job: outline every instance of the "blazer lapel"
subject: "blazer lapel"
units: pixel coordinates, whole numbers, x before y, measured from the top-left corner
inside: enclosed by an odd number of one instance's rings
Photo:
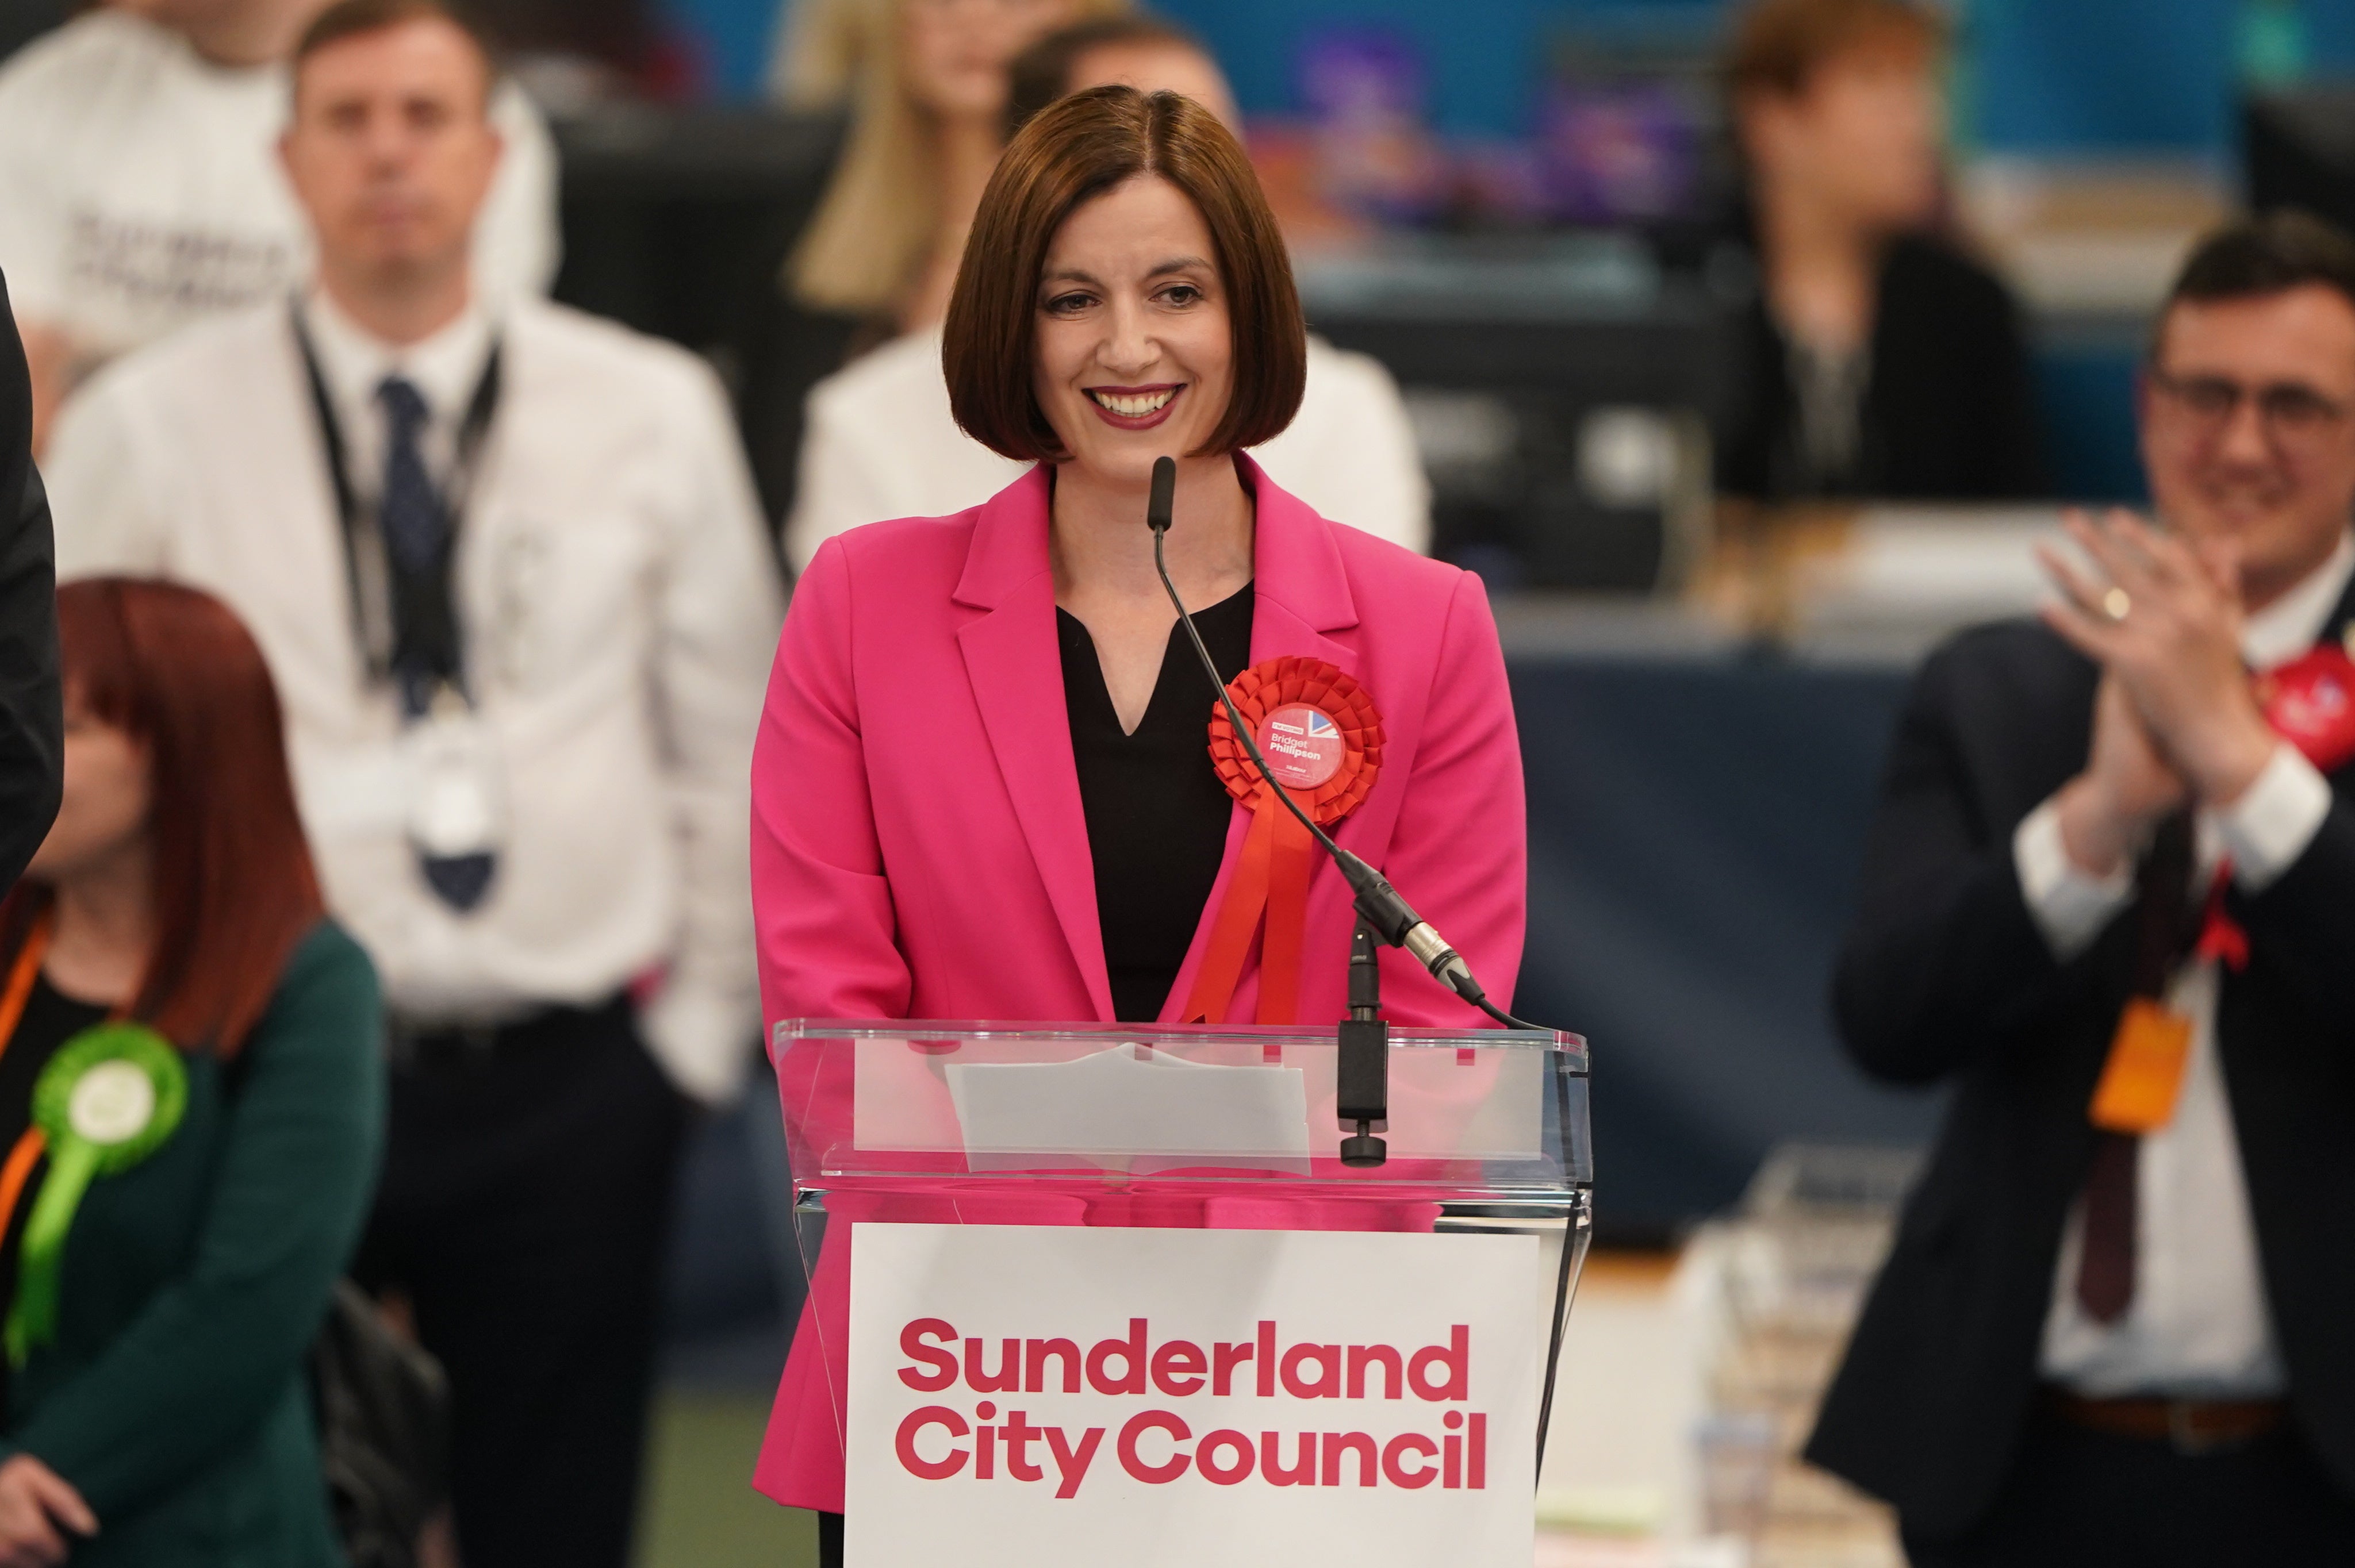
[[[1238,455],[1237,465],[1255,498],[1254,574],[1255,609],[1251,651],[1253,664],[1289,654],[1323,660],[1351,674],[1358,673],[1356,648],[1325,634],[1355,628],[1359,620],[1330,525],[1305,504],[1277,487],[1248,456]]]
[[[1254,492],[1254,609],[1250,658],[1253,664],[1288,655],[1323,660],[1350,674],[1359,673],[1357,648],[1327,634],[1356,628],[1358,618],[1346,573],[1328,524],[1305,504],[1277,487],[1248,455],[1237,454],[1236,464],[1247,486]],[[1212,921],[1238,865],[1253,814],[1238,802],[1232,809],[1221,864],[1183,964],[1161,1015],[1166,1021],[1178,1015],[1190,993]],[[1256,967],[1246,969],[1238,1001],[1256,989]],[[1313,876],[1326,874],[1321,863]]]
[[[954,599],[986,612],[962,627],[957,639],[995,760],[1069,949],[1102,1021],[1114,1020],[1096,903],[1093,874],[1065,706],[1048,541],[1049,474],[1043,464],[983,505]]]

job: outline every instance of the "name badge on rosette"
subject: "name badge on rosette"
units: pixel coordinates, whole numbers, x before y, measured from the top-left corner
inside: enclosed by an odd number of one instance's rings
[[[1275,779],[1264,779],[1234,733],[1223,704],[1212,704],[1209,747],[1214,768],[1231,794],[1253,812],[1239,863],[1217,911],[1206,952],[1183,1013],[1183,1022],[1225,1022],[1254,937],[1263,935],[1257,1023],[1263,1026],[1296,1022],[1307,889],[1318,855],[1316,842],[1273,794],[1281,787],[1321,827],[1330,831],[1365,801],[1378,778],[1384,738],[1380,715],[1356,679],[1327,661],[1284,655],[1247,668],[1227,689],[1238,715],[1250,726]]]

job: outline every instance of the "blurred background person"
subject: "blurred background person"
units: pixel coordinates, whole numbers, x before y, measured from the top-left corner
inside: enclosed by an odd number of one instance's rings
[[[716,1103],[736,1089],[757,1031],[744,825],[751,735],[782,611],[773,565],[722,396],[709,368],[684,352],[533,299],[475,290],[469,242],[501,151],[486,109],[497,74],[481,41],[434,0],[344,0],[317,18],[296,50],[294,114],[282,154],[315,236],[319,270],[304,294],[195,330],[112,366],[67,409],[51,462],[65,531],[64,574],[135,568],[211,587],[251,624],[286,692],[296,772],[329,898],[386,975],[395,1064],[388,1167],[360,1274],[412,1299],[421,1340],[448,1368],[456,1414],[453,1489],[459,1541],[467,1564],[620,1564],[629,1546],[670,1193],[688,1096]]]
[[[948,514],[988,498],[1018,477],[1027,466],[993,451],[955,426],[942,370],[943,334],[935,328],[916,331],[866,355],[812,389],[794,504],[784,532],[787,555],[795,570],[805,568],[823,541],[850,527],[893,517]],[[1307,341],[1307,381],[1296,418],[1252,455],[1278,482],[1327,516],[1423,554],[1431,546],[1430,492],[1397,383],[1377,360],[1343,351],[1312,334]],[[1208,108],[1240,138],[1243,129],[1231,90],[1214,60],[1189,33],[1145,16],[1112,16],[1073,25],[1042,38],[1011,63],[1007,104],[1007,137],[1040,110],[1068,93],[1110,84],[1179,92]]]
[[[2184,266],[2154,336],[2138,409],[2158,529],[2123,514],[2072,527],[2091,567],[2046,557],[2062,595],[2045,616],[1969,631],[1930,658],[1900,722],[1835,992],[1842,1035],[1866,1069],[1896,1081],[1955,1085],[1940,1139],[1828,1396],[1808,1457],[1895,1505],[1916,1567],[2355,1561],[2355,1394],[2349,1393],[2355,1283],[2343,1260],[2355,1224],[2355,1093],[2344,1051],[2355,1025],[2355,669],[2346,653],[2355,612],[2355,241],[2295,212],[2233,226],[2207,238]],[[2121,1099],[2118,1075],[2149,1086]]]
[[[0,333],[0,895],[7,891],[46,834],[57,810],[62,765],[52,529],[45,487],[31,458],[32,410],[29,377],[18,337],[12,329]],[[5,280],[0,280],[0,320],[6,319],[8,300]]]
[[[1209,109],[1240,140],[1244,134],[1243,117],[1226,76],[1201,39],[1182,26],[1153,15],[1135,14],[1102,16],[1060,27],[1024,50],[1010,65],[1006,124],[1007,141],[1036,114],[1060,98],[1096,86],[1118,83],[1149,90],[1174,90]]]
[[[233,615],[210,595],[165,583],[108,577],[69,584],[59,593],[68,718],[64,803],[25,881],[0,908],[0,1279],[8,1298],[5,1458],[0,1460],[0,1561],[88,1564],[273,1564],[329,1568],[345,1561],[330,1528],[304,1357],[361,1230],[382,1144],[384,1106],[381,1004],[368,959],[324,913],[289,775],[279,705],[261,651]],[[55,1152],[74,1136],[101,1138],[115,1151],[80,1195],[61,1241],[49,1247],[27,1234],[31,1216],[65,1175]],[[144,1120],[99,1130],[71,1109],[62,1126],[48,1107],[97,1075],[140,1075],[152,1090]]]
[[[2003,283],[1936,235],[1942,198],[1944,22],[1915,0],[1757,0],[1736,19],[1724,76],[1755,248],[1760,295],[1741,329],[1740,396],[1720,440],[1719,488],[1767,502],[1838,496],[1956,499],[2021,498],[2042,493],[2044,480],[2023,331],[2018,311]]]
[[[789,264],[789,286],[809,308],[862,318],[886,335],[936,326],[943,315],[972,217],[1004,142],[1009,63],[1028,44],[1072,18],[1125,9],[1125,0],[838,0],[855,5],[856,42],[846,47],[835,39],[831,0],[824,0],[812,41],[847,55],[855,70],[848,139],[822,201]]]
[[[94,8],[27,48],[0,69],[0,249],[32,372],[37,451],[59,402],[96,366],[190,323],[288,295],[310,272],[309,239],[273,149],[288,111],[287,54],[325,0],[123,0]],[[477,237],[477,269],[486,292],[543,293],[554,278],[558,257],[555,153],[544,122],[517,89],[502,86],[492,116],[507,154]]]

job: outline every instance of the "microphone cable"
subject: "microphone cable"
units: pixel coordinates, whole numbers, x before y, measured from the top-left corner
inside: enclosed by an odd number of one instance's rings
[[[1378,870],[1337,844],[1305,810],[1284,786],[1276,782],[1251,727],[1244,723],[1166,567],[1165,541],[1172,521],[1176,466],[1174,459],[1165,456],[1155,460],[1146,520],[1154,535],[1155,566],[1162,584],[1200,664],[1216,691],[1236,736],[1280,801],[1333,859],[1352,888],[1357,911],[1389,946],[1405,948],[1439,981],[1507,1029],[1547,1032],[1497,1007],[1460,955],[1403,898]]]

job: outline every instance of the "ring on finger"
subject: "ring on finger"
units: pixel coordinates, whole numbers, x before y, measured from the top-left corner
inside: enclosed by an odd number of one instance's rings
[[[2132,603],[2130,597],[2124,588],[2114,586],[2105,592],[2101,600],[2102,609],[2107,619],[2114,623],[2125,620],[2131,610]]]

